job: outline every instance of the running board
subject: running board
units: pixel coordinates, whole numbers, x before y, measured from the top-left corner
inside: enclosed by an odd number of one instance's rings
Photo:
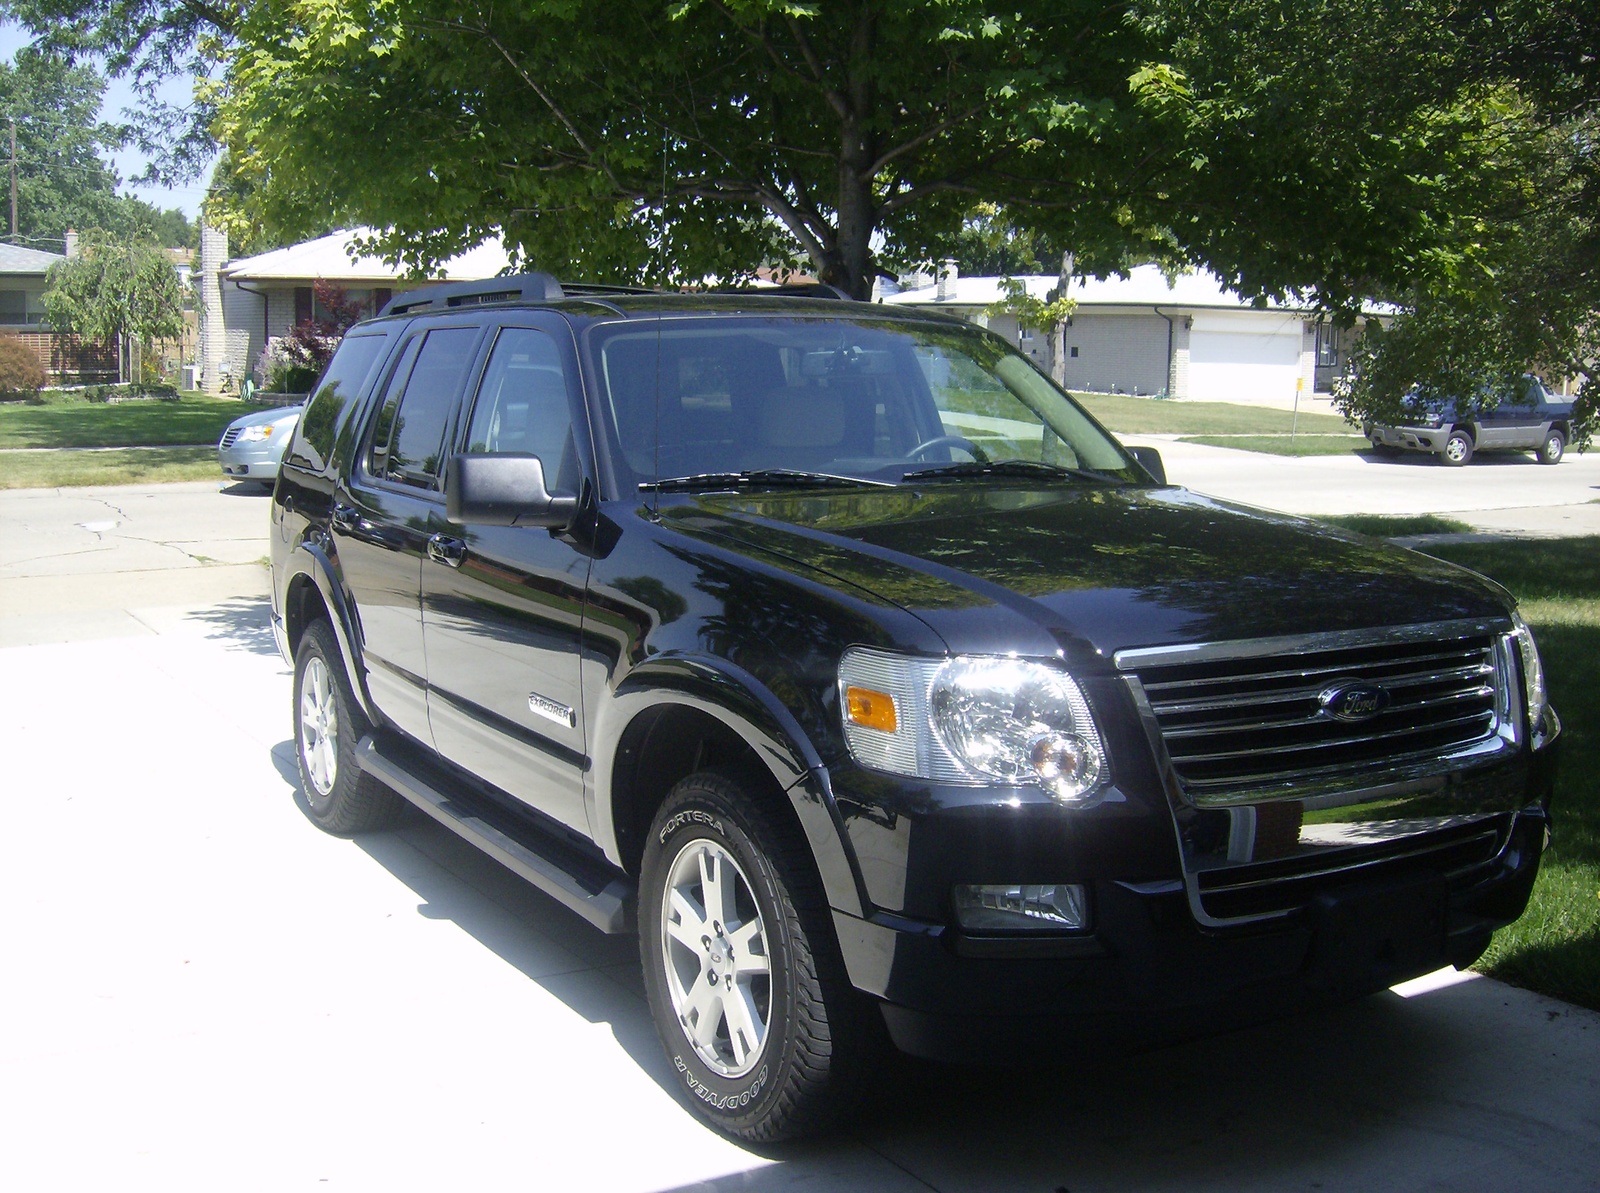
[[[528,836],[514,837],[488,819],[468,802],[446,795],[395,760],[382,754],[371,736],[362,738],[355,754],[360,767],[451,830],[479,848],[548,895],[580,915],[603,932],[614,934],[634,931],[633,889],[621,876],[587,882],[547,854],[539,852]]]

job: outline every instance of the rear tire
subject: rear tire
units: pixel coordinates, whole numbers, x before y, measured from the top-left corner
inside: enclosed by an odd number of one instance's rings
[[[1539,463],[1549,465],[1558,464],[1563,457],[1566,440],[1561,431],[1552,429],[1541,444],[1536,453]]]
[[[372,729],[354,697],[331,626],[320,618],[308,625],[296,649],[293,705],[297,765],[310,819],[329,834],[345,836],[388,827],[398,819],[406,804],[400,797],[359,768],[356,757],[356,744]]]
[[[1474,453],[1474,446],[1471,436],[1464,431],[1454,429],[1449,435],[1440,454],[1441,461],[1447,465],[1456,467],[1463,466],[1471,460]]]
[[[877,1045],[865,1000],[849,985],[832,928],[830,913],[805,842],[791,825],[726,776],[702,771],[675,785],[654,818],[643,855],[639,916],[640,948],[647,994],[659,1036],[694,1111],[717,1130],[749,1142],[772,1142],[814,1133],[829,1125],[854,1102]]]

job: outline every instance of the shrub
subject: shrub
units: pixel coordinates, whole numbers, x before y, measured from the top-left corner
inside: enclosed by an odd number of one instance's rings
[[[350,299],[341,286],[319,279],[314,286],[316,302],[322,313],[321,318],[304,320],[292,327],[285,335],[269,340],[258,363],[258,371],[268,392],[308,393],[347,329],[361,318],[364,312],[360,302]]]
[[[36,395],[47,382],[46,373],[35,352],[18,337],[13,335],[0,335],[0,395],[30,397]]]

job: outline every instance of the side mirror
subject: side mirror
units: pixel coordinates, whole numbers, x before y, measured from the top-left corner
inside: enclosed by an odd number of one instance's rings
[[[543,465],[538,457],[523,453],[484,453],[453,455],[447,463],[445,482],[446,516],[450,523],[566,529],[573,521],[579,500],[573,495],[553,495],[547,491]]]
[[[1147,446],[1131,446],[1127,448],[1129,453],[1160,486],[1168,483],[1163,461],[1158,450]]]

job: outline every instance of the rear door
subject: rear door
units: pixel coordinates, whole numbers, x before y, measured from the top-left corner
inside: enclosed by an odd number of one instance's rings
[[[438,507],[430,524],[430,557],[423,565],[423,621],[428,663],[430,719],[439,753],[536,809],[586,834],[590,832],[582,790],[586,761],[579,664],[590,556],[575,538],[540,528],[449,524]],[[594,471],[571,332],[563,319],[539,311],[505,314],[490,330],[491,344],[455,440],[463,452],[519,452],[540,457],[551,492],[577,494]]]
[[[447,431],[484,329],[481,324],[421,319],[412,326],[375,406],[346,485],[336,493],[330,523],[344,580],[354,600],[369,691],[380,712],[394,726],[425,743],[432,743],[426,703],[427,670],[420,605],[421,570],[435,514],[443,505],[441,483]]]

